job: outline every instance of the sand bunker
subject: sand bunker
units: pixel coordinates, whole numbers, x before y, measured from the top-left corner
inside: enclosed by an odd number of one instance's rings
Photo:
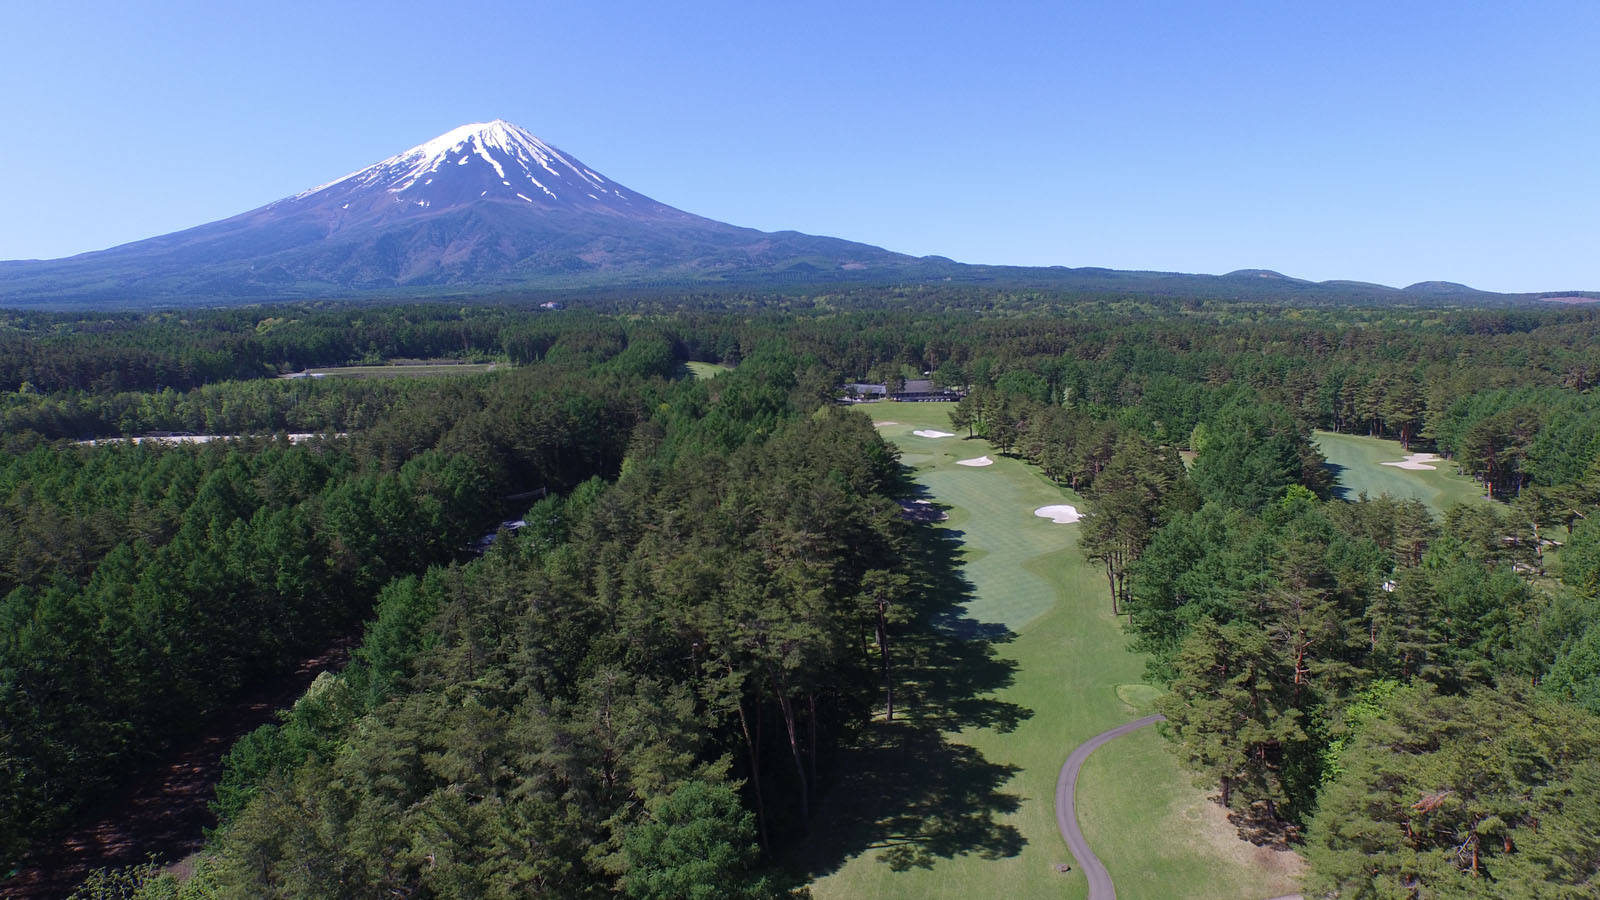
[[[898,425],[898,422],[890,421],[874,421],[873,423],[874,427],[881,427]]]
[[[931,438],[943,438],[955,436],[953,433],[944,432],[936,430],[917,430],[912,433],[918,437]]]
[[[1061,504],[1063,505],[1051,505],[1038,508],[1033,512],[1037,516],[1050,519],[1057,524],[1069,524],[1079,521],[1083,516],[1071,505]]]
[[[924,523],[942,521],[948,519],[948,514],[927,500],[907,500],[903,499],[898,501],[902,508],[902,517],[913,522]]]
[[[242,440],[250,435],[212,435],[176,434],[174,435],[156,435],[93,439],[74,442],[81,446],[99,446],[130,442],[134,444],[148,443],[166,445]],[[291,444],[301,444],[325,435],[321,433],[290,433],[285,435]],[[271,439],[275,435],[269,433],[252,436],[263,439]],[[347,438],[348,432],[339,432],[334,436]]]
[[[1441,461],[1441,457],[1432,453],[1409,454],[1403,461],[1382,462],[1381,465],[1410,470],[1437,470],[1436,466],[1426,463]]]
[[[958,465],[973,467],[985,467],[993,464],[993,460],[987,456],[981,456],[981,457],[956,461]]]

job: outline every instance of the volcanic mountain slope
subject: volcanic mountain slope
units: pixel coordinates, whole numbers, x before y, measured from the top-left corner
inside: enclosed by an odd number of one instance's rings
[[[0,263],[0,301],[31,296],[92,299],[96,296],[218,297],[283,296],[381,288],[532,283],[548,281],[675,276],[697,278],[797,266],[809,271],[860,271],[916,263],[915,259],[863,244],[790,232],[766,233],[717,222],[672,208],[611,180],[517,126],[500,120],[462,126],[398,155],[328,183],[231,218],[187,230],[60,260]]]
[[[701,288],[719,283],[738,287],[929,282],[1068,291],[1089,295],[1233,299],[1303,303],[1508,302],[1539,296],[1489,294],[1448,282],[1427,282],[1403,290],[1358,282],[1310,282],[1257,268],[1217,276],[1096,268],[1040,268],[959,264],[942,257],[911,257],[861,243],[788,231],[768,233],[717,222],[667,206],[605,177],[514,124],[498,121],[464,126],[342,178],[234,217],[175,233],[63,259],[0,261],[0,306],[140,306],[368,295],[492,294],[508,290],[642,285]],[[1561,297],[1594,296],[1565,290]]]

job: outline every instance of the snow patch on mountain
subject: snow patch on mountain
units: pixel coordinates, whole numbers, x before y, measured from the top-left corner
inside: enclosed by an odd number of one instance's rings
[[[539,169],[562,182],[578,182],[586,189],[605,191],[606,180],[519,126],[498,119],[491,122],[463,125],[393,157],[295,195],[291,200],[302,200],[339,186],[355,189],[381,189],[393,194],[402,194],[418,186],[433,184],[433,176],[449,165],[466,166],[476,157],[492,168],[503,185],[516,193],[511,181],[521,177],[552,198],[558,196],[534,175]]]

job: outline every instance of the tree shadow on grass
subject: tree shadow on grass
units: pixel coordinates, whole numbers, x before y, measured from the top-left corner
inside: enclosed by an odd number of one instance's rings
[[[1345,501],[1353,500],[1350,489],[1342,483],[1342,477],[1347,467],[1336,463],[1325,461],[1322,467],[1329,472],[1333,480],[1333,487],[1332,494],[1334,498]]]
[[[790,853],[789,866],[808,881],[835,872],[853,857],[866,853],[895,871],[932,867],[939,860],[971,855],[994,860],[1018,855],[1027,841],[1016,827],[998,819],[1019,809],[1020,797],[1004,788],[1021,769],[988,761],[979,750],[951,739],[955,733],[976,727],[1009,733],[1034,712],[994,696],[1013,682],[1017,663],[999,656],[996,648],[1016,636],[1002,625],[974,621],[964,610],[975,590],[960,569],[963,549],[960,531],[908,522],[905,554],[917,574],[915,620],[896,627],[892,639],[896,695],[896,720],[887,722],[880,713],[843,754],[835,780],[814,816],[811,838]],[[925,492],[908,485],[908,496],[929,500]]]
[[[816,818],[809,846],[798,849],[808,858],[801,864],[808,881],[837,870],[847,860],[866,851],[895,871],[932,867],[937,860],[972,854],[990,860],[1019,854],[1026,840],[1014,826],[996,821],[996,816],[1015,812],[1021,800],[1002,788],[1019,771],[1016,766],[991,764],[974,748],[952,742],[933,729],[902,722],[888,723],[879,721],[864,735]]]
[[[1239,837],[1255,845],[1280,850],[1288,850],[1301,839],[1299,827],[1280,818],[1263,805],[1252,804],[1240,809],[1227,811],[1228,821],[1237,829]],[[1220,803],[1220,798],[1207,798],[1213,799]]]

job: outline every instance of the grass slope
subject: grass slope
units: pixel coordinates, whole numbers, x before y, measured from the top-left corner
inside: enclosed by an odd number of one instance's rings
[[[946,403],[879,403],[860,408],[880,424],[935,501],[950,506],[945,528],[960,535],[973,596],[966,611],[980,622],[1003,623],[1016,637],[999,646],[999,657],[1015,667],[1012,679],[994,698],[1032,713],[991,726],[967,726],[952,737],[1010,775],[1000,787],[1017,802],[998,819],[1020,834],[1020,848],[941,846],[941,852],[909,868],[892,864],[893,844],[887,841],[820,869],[811,861],[817,898],[1083,898],[1087,887],[1055,827],[1053,805],[1055,779],[1069,751],[1087,738],[1137,716],[1154,692],[1139,683],[1144,661],[1126,649],[1127,639],[1113,615],[1103,574],[1085,561],[1076,546],[1077,525],[1057,525],[1032,514],[1038,506],[1066,502],[1082,507],[1083,501],[1018,460],[1001,457],[982,441],[912,436],[916,429],[950,430]],[[1092,758],[1081,783],[1087,836],[1111,872],[1123,900],[1234,900],[1283,894],[1294,887],[1284,876],[1269,877],[1246,851],[1254,850],[1204,818],[1205,796],[1190,784],[1152,729],[1114,743]],[[823,806],[818,825],[852,814],[852,792],[841,788]],[[996,463],[984,469],[957,466],[955,461],[988,454]],[[1054,866],[1069,861],[1074,871],[1059,874]]]
[[[1355,500],[1361,492],[1373,497],[1386,493],[1398,498],[1418,498],[1437,514],[1455,504],[1483,501],[1482,488],[1471,478],[1458,474],[1454,463],[1448,460],[1433,463],[1435,470],[1407,470],[1381,464],[1404,459],[1408,454],[1399,442],[1370,437],[1318,431],[1313,438],[1336,474],[1347,499]]]

